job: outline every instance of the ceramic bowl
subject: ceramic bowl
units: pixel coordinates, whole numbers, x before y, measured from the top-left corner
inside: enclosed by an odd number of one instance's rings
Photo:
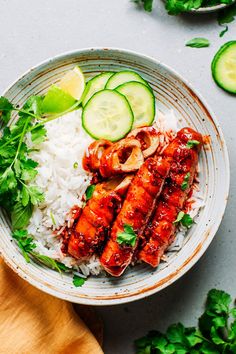
[[[211,145],[204,149],[200,158],[200,183],[206,205],[200,212],[196,223],[191,229],[185,239],[183,248],[169,257],[168,262],[162,263],[155,271],[146,265],[140,264],[129,268],[121,278],[115,279],[104,275],[89,278],[81,288],[74,288],[71,275],[61,274],[35,263],[27,264],[21,254],[19,249],[11,237],[11,227],[8,219],[2,210],[0,214],[0,225],[1,229],[0,246],[1,253],[6,262],[17,274],[36,287],[52,295],[72,302],[93,305],[110,305],[124,303],[143,298],[161,290],[175,281],[191,268],[204,253],[215,235],[223,216],[227,200],[229,187],[229,166],[227,150],[224,138],[218,122],[212,112],[200,96],[182,77],[173,70],[155,59],[130,51],[119,49],[84,49],[61,55],[45,62],[31,69],[8,88],[3,94],[16,104],[22,104],[31,94],[43,94],[52,83],[56,83],[64,74],[68,70],[78,64],[88,78],[103,71],[117,71],[126,69],[133,70],[141,74],[151,85],[156,95],[158,109],[165,113],[172,110],[179,119],[180,127],[189,126],[206,135],[211,135]]]

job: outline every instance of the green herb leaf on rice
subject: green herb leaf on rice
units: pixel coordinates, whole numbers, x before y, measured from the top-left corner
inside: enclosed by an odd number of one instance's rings
[[[181,223],[184,227],[189,228],[193,225],[194,221],[189,214],[185,213],[182,211],[180,211],[177,216],[176,221],[175,219],[174,223],[178,223],[181,222]]]

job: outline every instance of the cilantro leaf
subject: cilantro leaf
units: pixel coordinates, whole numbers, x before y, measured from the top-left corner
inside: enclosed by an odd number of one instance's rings
[[[80,287],[84,284],[86,279],[79,276],[75,274],[74,273],[73,279],[73,283],[75,287]]]
[[[117,237],[117,241],[119,244],[123,244],[128,245],[134,247],[136,242],[137,236],[132,227],[131,225],[125,224],[124,227],[124,232],[122,232],[118,233]]]
[[[200,144],[200,142],[196,140],[189,140],[186,145],[186,147],[190,149]]]
[[[19,112],[20,116],[21,115],[27,114],[27,112],[34,114],[36,117],[40,117],[43,113],[42,104],[43,100],[43,96],[39,96],[33,95],[34,96],[30,96],[23,106],[22,109],[23,112]]]
[[[184,192],[188,187],[189,185],[190,173],[189,171],[185,176],[182,185],[181,183],[181,188]]]
[[[27,187],[31,203],[33,204],[31,205],[36,205],[44,201],[44,195],[40,190],[38,187],[34,186],[30,186],[28,187]]]
[[[96,185],[90,185],[86,190],[85,194],[86,196],[86,201],[88,201],[92,197],[96,187]]]
[[[185,344],[185,341],[184,326],[180,323],[172,325],[167,329],[167,331],[166,335],[171,344],[172,343],[180,343]]]
[[[194,221],[189,214],[185,214],[181,220],[181,223],[184,227],[189,228],[193,225]]]
[[[206,305],[206,309],[211,312],[218,314],[227,314],[229,311],[229,304],[230,304],[232,300],[230,295],[227,293],[223,291],[215,289],[213,289],[208,293]]]
[[[0,194],[6,193],[6,192],[11,190],[15,188],[16,188],[17,184],[17,179],[16,181],[15,175],[11,167],[8,167],[0,176]]]
[[[180,211],[177,216],[176,220],[173,222],[176,223],[180,222],[183,218],[185,214],[183,211]]]
[[[30,260],[28,253],[30,253],[34,248],[35,250],[36,246],[34,242],[33,243],[33,238],[30,236],[29,235],[27,230],[16,230],[12,233],[12,237],[17,240],[19,248],[21,249],[24,257],[29,264]]]
[[[41,125],[35,128],[35,129],[31,131],[31,139],[33,144],[39,144],[43,142],[44,141],[45,141],[46,134],[47,132],[44,126],[45,125]]]
[[[21,202],[17,202],[14,206],[11,213],[11,217],[12,225],[13,229],[21,229],[28,225],[28,223],[32,215],[33,210],[32,205],[33,204],[29,203],[25,206],[23,206]]]
[[[1,96],[0,99],[0,119],[6,124],[8,123],[11,117],[11,113],[14,108],[14,107],[10,101],[5,97]]]
[[[28,190],[26,186],[23,186],[21,196],[21,200],[23,207],[26,207],[28,205],[30,198]]]
[[[190,40],[187,42],[186,42],[185,46],[191,47],[194,48],[200,48],[209,47],[210,45],[210,44],[209,40],[205,38],[200,38],[200,37],[198,38],[194,38]]]

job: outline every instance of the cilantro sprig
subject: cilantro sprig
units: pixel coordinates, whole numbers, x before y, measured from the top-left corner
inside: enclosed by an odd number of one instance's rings
[[[30,263],[31,259],[31,258],[36,261],[60,273],[63,271],[65,272],[69,272],[73,271],[73,270],[67,267],[62,263],[45,255],[42,255],[37,252],[35,252],[36,246],[33,236],[29,234],[27,230],[16,230],[12,233],[12,237],[17,241],[18,245],[21,250],[24,257],[27,263]],[[79,277],[78,275],[74,274],[73,279],[73,283],[75,287],[81,286],[85,283],[86,279],[84,278]]]
[[[117,240],[118,243],[122,245],[126,245],[134,247],[136,242],[137,236],[133,229],[133,227],[127,224],[125,224],[124,227],[124,232],[122,232],[118,233]]]
[[[171,325],[164,334],[158,331],[151,331],[145,336],[135,341],[136,354],[172,354],[176,353],[183,354],[196,354],[200,353],[209,354],[232,354],[236,353],[236,307],[230,307],[232,300],[229,294],[223,291],[215,289],[211,289],[208,294],[204,314],[199,318],[198,327],[184,327],[184,325],[180,323]]]
[[[57,114],[53,114],[49,116],[43,111],[43,96],[31,96],[25,103],[22,108],[15,107],[6,97],[0,97],[0,121],[3,127],[2,134],[0,138],[0,206],[6,209],[11,218],[13,229],[22,229],[27,226],[33,211],[33,207],[44,201],[44,196],[42,192],[34,183],[37,173],[37,163],[30,158],[30,153],[36,149],[37,145],[43,142],[46,137],[46,133],[45,124],[50,121],[55,119],[68,112],[63,112]],[[14,110],[18,115],[18,121],[8,126]],[[68,111],[77,108],[78,104],[75,107],[71,107]],[[27,144],[31,139],[31,145]]]

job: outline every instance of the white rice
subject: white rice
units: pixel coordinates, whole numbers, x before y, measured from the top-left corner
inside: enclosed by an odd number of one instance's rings
[[[44,192],[45,200],[39,207],[35,208],[27,231],[34,236],[37,247],[35,251],[60,261],[68,267],[74,267],[82,277],[91,274],[98,275],[102,270],[101,266],[98,259],[94,254],[89,261],[80,263],[75,259],[69,256],[65,256],[61,251],[62,241],[59,236],[68,221],[68,213],[73,206],[83,207],[83,203],[82,198],[91,181],[92,175],[84,171],[82,167],[82,158],[89,145],[93,140],[83,129],[81,125],[81,109],[70,113],[46,124],[47,134],[47,139],[39,147],[39,151],[31,153],[31,158],[39,163],[37,176],[35,182],[40,189]],[[161,153],[163,149],[174,137],[178,129],[178,122],[172,110],[168,115],[159,112],[156,119],[156,125],[160,134],[160,141],[159,152]],[[187,230],[182,227],[177,234],[175,241],[168,250],[170,252],[176,252],[183,246],[185,237]],[[192,197],[194,200],[190,214],[194,218],[204,203],[195,191]],[[162,260],[169,259],[166,255]],[[28,139],[28,144],[32,143]]]

